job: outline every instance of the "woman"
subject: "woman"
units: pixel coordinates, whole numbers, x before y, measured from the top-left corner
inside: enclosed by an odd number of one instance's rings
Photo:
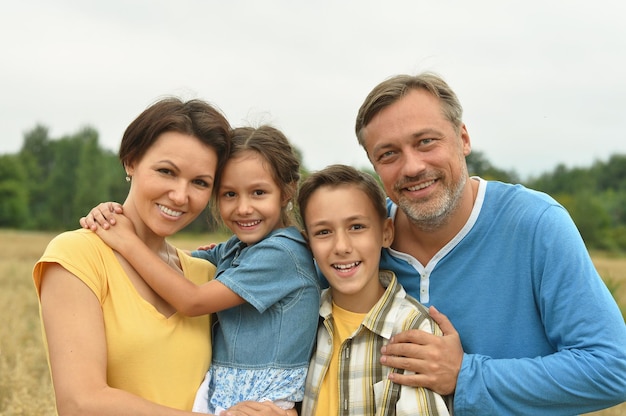
[[[211,354],[208,316],[189,318],[179,314],[147,285],[126,260],[103,243],[97,235],[88,230],[76,230],[61,234],[52,240],[33,272],[35,284],[39,296],[43,327],[59,415],[189,415],[195,393],[209,365]],[[177,99],[164,99],[151,106],[129,125],[122,139],[119,155],[131,187],[124,203],[124,210],[142,241],[162,259],[188,279],[200,284],[213,277],[215,269],[209,262],[192,258],[172,247],[165,239],[183,228],[196,218],[207,205],[223,163],[228,155],[230,126],[222,114],[207,103],[197,100],[183,102]],[[286,414],[267,405],[257,411],[280,415]],[[246,414],[256,413],[242,403]]]

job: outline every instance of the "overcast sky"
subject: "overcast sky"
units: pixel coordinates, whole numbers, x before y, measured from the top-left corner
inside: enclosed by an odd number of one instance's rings
[[[586,167],[615,153],[626,154],[626,4],[621,0],[429,1],[411,0],[284,1],[138,0],[4,0],[0,13],[0,154],[19,151],[26,131],[41,123],[49,128],[52,139],[74,133],[87,124],[99,131],[101,145],[116,152],[124,128],[148,105],[164,95],[206,99],[219,107],[234,126],[268,122],[283,130],[303,154],[305,167],[316,170],[334,162],[360,167],[370,166],[363,151],[357,144],[353,128],[357,108],[374,85],[393,74],[433,71],[443,76],[456,91],[465,109],[464,118],[475,150],[481,150],[496,167],[515,171],[523,178],[552,170],[558,164]]]

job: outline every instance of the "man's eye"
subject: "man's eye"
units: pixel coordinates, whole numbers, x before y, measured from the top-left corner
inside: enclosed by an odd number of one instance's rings
[[[391,159],[396,153],[393,151],[386,151],[378,156],[378,161],[385,161]]]

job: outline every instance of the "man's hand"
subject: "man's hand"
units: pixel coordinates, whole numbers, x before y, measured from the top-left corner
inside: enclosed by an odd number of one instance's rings
[[[429,310],[430,314],[443,332],[443,336],[438,336],[418,330],[411,330],[405,331],[392,337],[390,343],[381,349],[382,354],[381,363],[387,366],[414,372],[416,374],[403,374],[391,373],[389,377],[393,382],[404,385],[427,388],[441,395],[448,395],[455,392],[457,378],[461,367],[463,356],[463,351],[459,335],[447,317],[438,311],[435,307],[431,306]]]

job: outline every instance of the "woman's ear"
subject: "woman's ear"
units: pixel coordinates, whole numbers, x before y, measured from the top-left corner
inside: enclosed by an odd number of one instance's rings
[[[132,177],[134,173],[134,165],[132,164],[124,164],[124,168],[127,176]]]

